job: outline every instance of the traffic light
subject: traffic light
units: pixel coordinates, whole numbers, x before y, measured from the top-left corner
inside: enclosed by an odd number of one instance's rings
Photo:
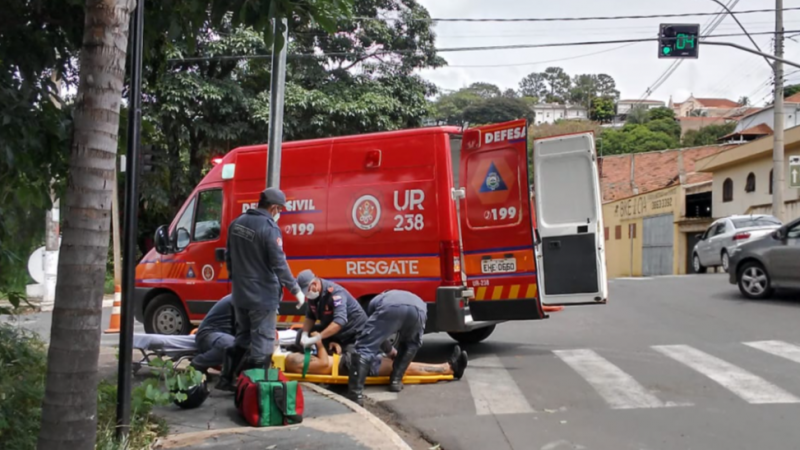
[[[658,58],[698,58],[699,38],[699,24],[660,24]]]
[[[154,149],[152,145],[143,145],[140,150],[141,162],[141,173],[150,173],[154,171],[154,167],[155,159]]]

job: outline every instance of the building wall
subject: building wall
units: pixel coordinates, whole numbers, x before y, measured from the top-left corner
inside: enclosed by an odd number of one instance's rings
[[[607,203],[603,205],[604,226],[607,230],[606,249],[606,260],[608,276],[610,278],[642,276],[643,240],[643,218],[666,214],[673,214],[677,220],[680,216],[684,207],[683,187],[677,186]],[[685,273],[685,253],[683,249],[686,244],[685,235],[679,232],[677,224],[673,228],[673,274]],[[634,232],[631,238],[629,231],[632,224],[634,228]],[[619,226],[619,234],[616,233]]]
[[[632,108],[633,108],[634,104],[638,104],[640,103],[624,102],[620,102],[617,106],[617,115],[623,115],[629,113]],[[657,108],[666,106],[664,102],[657,103],[647,102],[640,105],[649,109]]]
[[[535,117],[534,124],[552,124],[559,120],[570,119],[584,119],[588,118],[586,109],[577,106],[555,105],[535,105],[532,107]]]
[[[740,120],[734,132],[738,132],[764,123],[774,130],[774,108],[768,108]],[[800,104],[792,103],[786,103],[784,109],[784,129],[788,129],[800,125]]]
[[[769,192],[769,175],[773,164],[770,155],[758,159],[745,162],[739,165],[718,170],[713,173],[712,204],[712,213],[715,218],[725,217],[731,215],[748,213],[752,207],[772,203],[772,196]],[[791,201],[800,198],[800,190],[788,188],[788,160],[790,155],[800,155],[800,149],[792,150],[787,149],[785,165],[785,192],[784,197],[785,201]],[[733,200],[729,202],[723,202],[723,184],[728,177],[733,181]],[[756,178],[756,192],[745,192],[747,175],[752,172]],[[796,209],[786,207],[787,221],[798,217],[789,214]]]

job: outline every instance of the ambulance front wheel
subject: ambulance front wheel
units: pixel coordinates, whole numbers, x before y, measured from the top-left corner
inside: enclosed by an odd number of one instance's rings
[[[173,295],[168,293],[163,293],[154,297],[147,305],[145,311],[144,324],[145,332],[149,334],[180,335],[187,335],[191,332],[192,325],[186,312],[180,300]]]
[[[465,332],[448,332],[451,338],[457,341],[458,343],[467,345],[470,344],[476,344],[488,338],[492,334],[495,329],[496,325],[492,325],[480,328]]]

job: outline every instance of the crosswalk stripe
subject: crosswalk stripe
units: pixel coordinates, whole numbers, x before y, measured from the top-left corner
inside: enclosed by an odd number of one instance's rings
[[[790,393],[746,370],[718,358],[686,345],[666,345],[662,346],[652,346],[655,350],[689,367],[716,382],[746,401],[753,404],[792,403],[799,403],[799,399]]]
[[[745,342],[744,344],[751,347],[789,360],[800,364],[800,347],[781,341],[771,340],[769,341],[763,341]]]
[[[475,405],[477,415],[490,415],[528,413],[534,412],[533,408],[528,404],[523,393],[503,365],[500,359],[495,355],[489,355],[469,361],[469,369],[465,374]]]
[[[584,378],[613,409],[658,408],[668,406],[649,391],[628,374],[590,349],[576,349],[574,350],[555,350],[554,353],[562,360]]]

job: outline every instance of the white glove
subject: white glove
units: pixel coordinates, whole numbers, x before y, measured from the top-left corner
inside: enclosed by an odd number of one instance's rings
[[[302,291],[299,291],[295,296],[297,300],[297,309],[301,309],[304,304],[306,300],[306,298]]]
[[[315,335],[317,336],[310,337],[305,333],[304,332],[301,338],[301,343],[304,348],[309,346],[314,345],[320,340],[320,335]]]

